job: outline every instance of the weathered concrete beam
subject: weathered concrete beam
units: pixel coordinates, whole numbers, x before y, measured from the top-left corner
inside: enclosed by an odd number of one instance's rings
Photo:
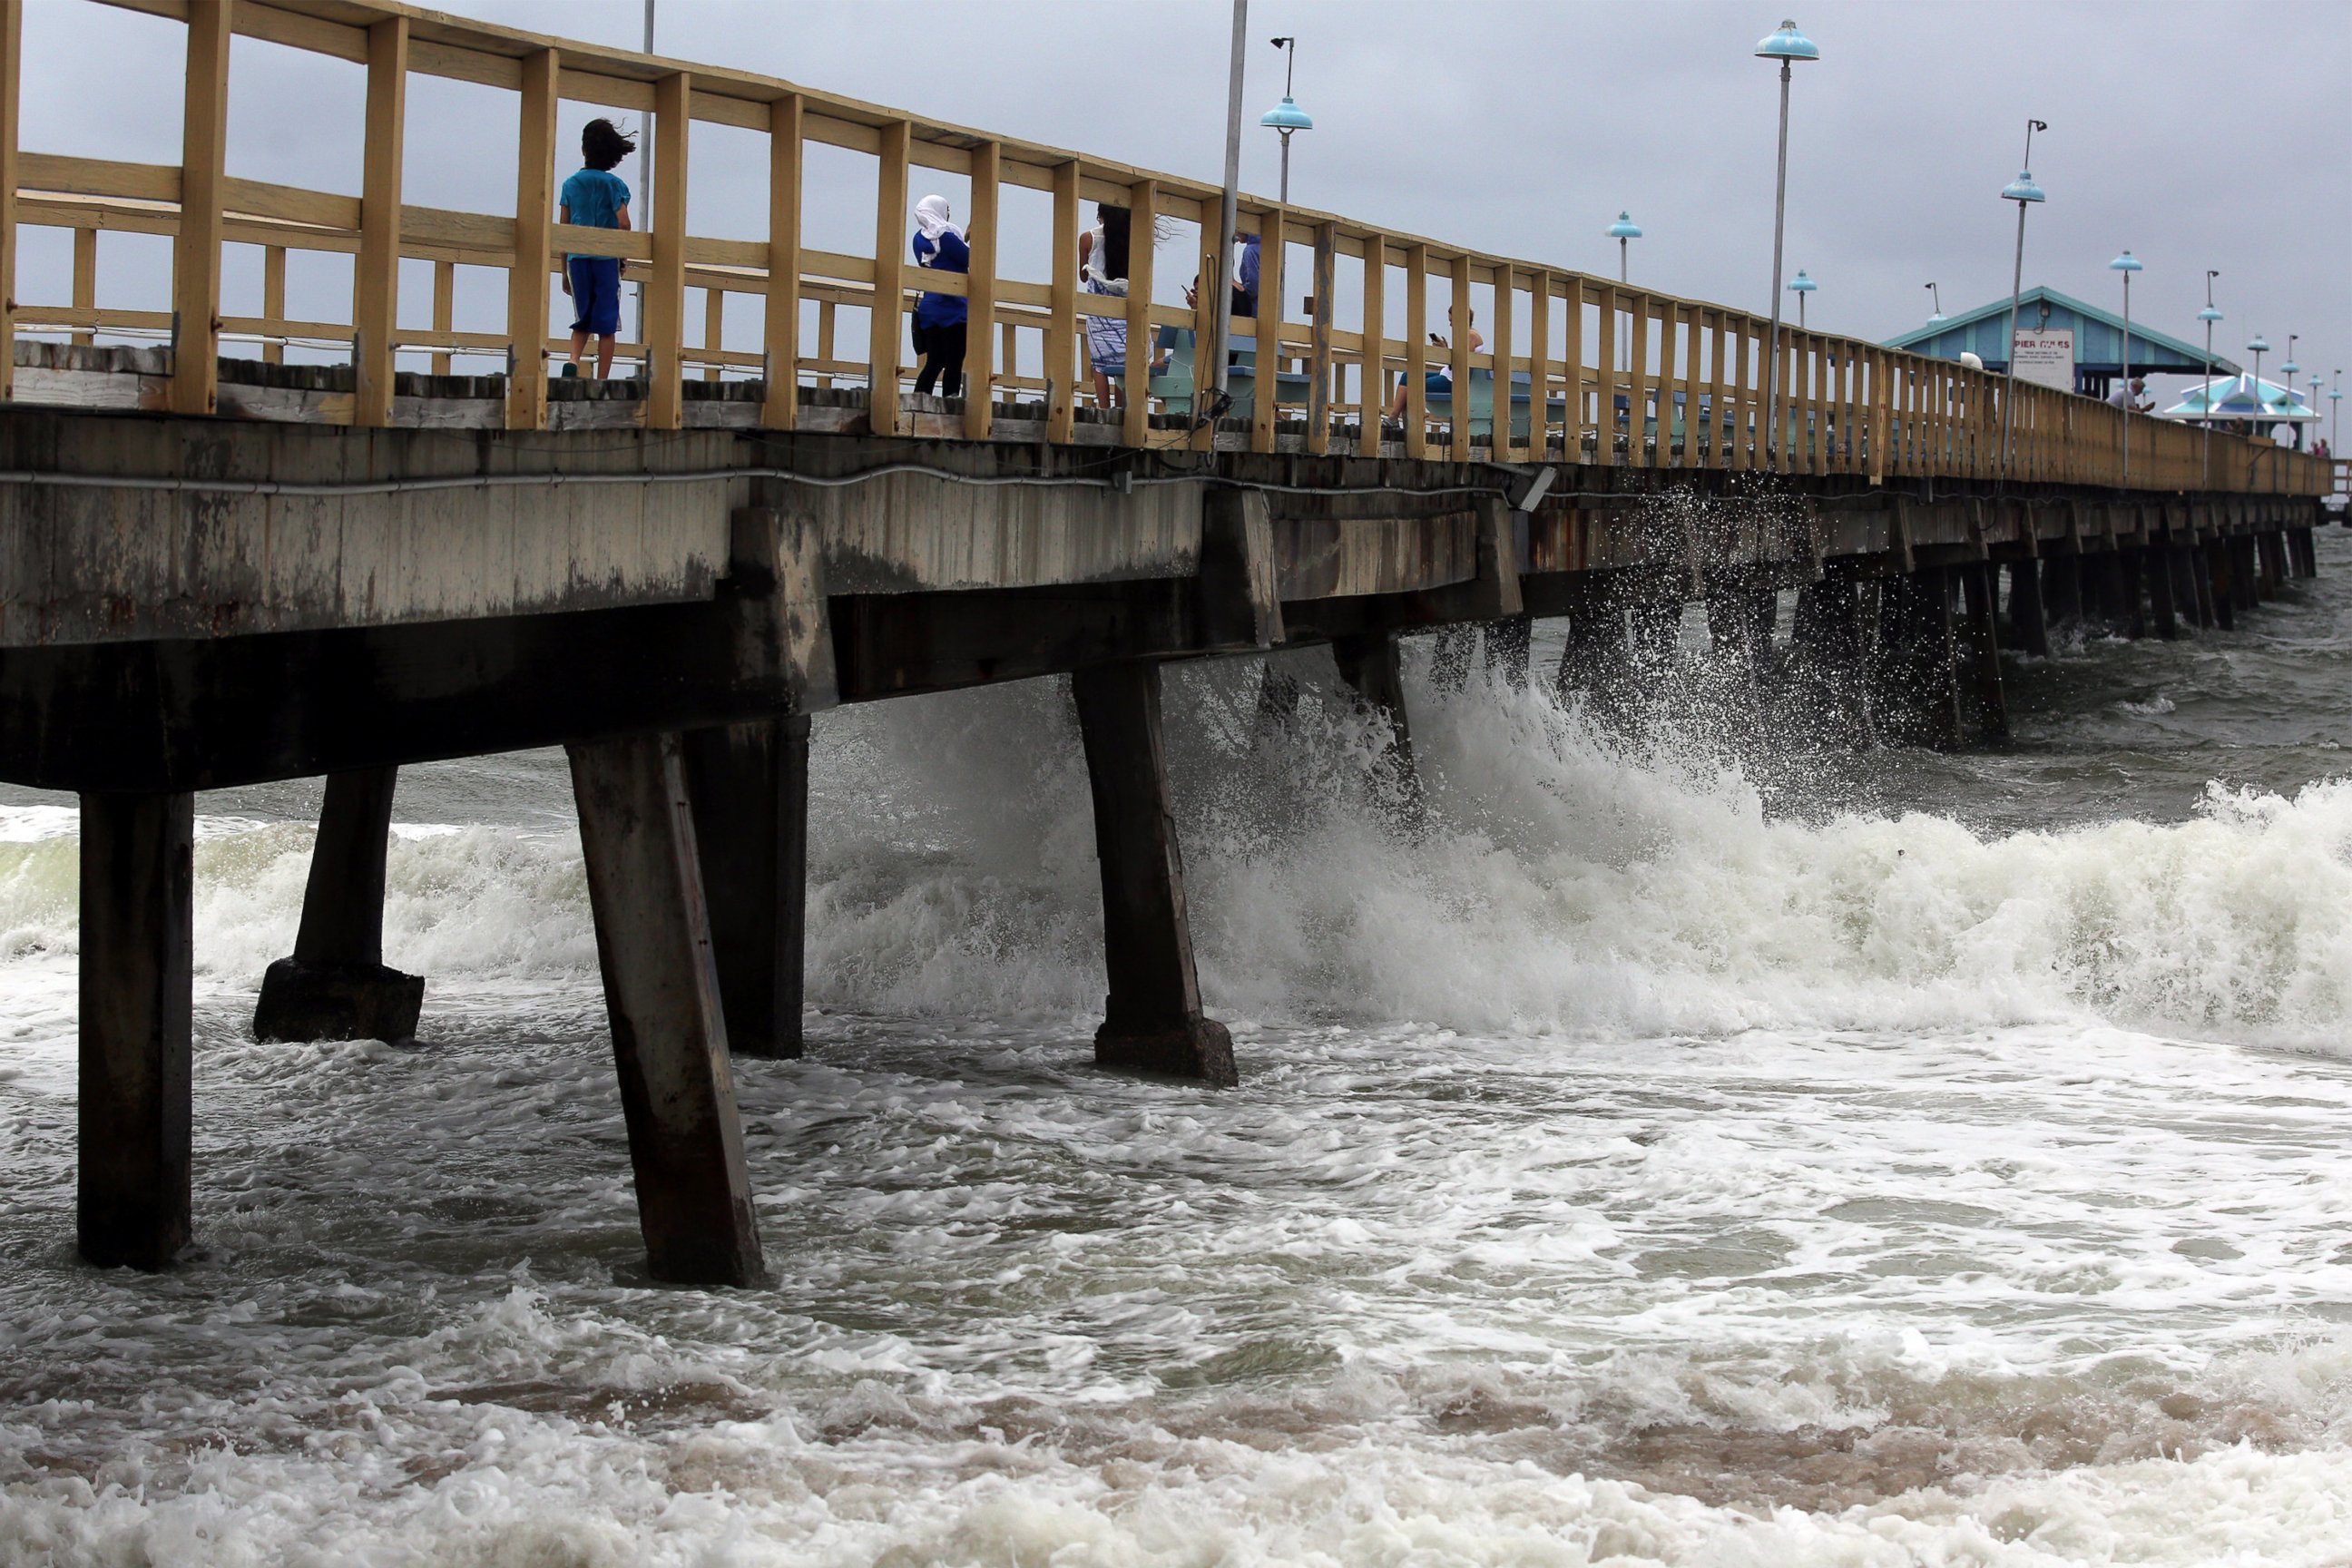
[[[1159,668],[1152,663],[1130,662],[1081,668],[1072,677],[1072,690],[1088,767],[1105,907],[1106,1017],[1096,1037],[1097,1060],[1106,1066],[1134,1068],[1229,1086],[1238,1081],[1229,1033],[1203,1016],[1194,965],[1181,861],[1175,829],[1163,748]]]
[[[677,1283],[744,1287],[764,1273],[728,1056],[728,1039],[713,957],[694,827],[677,736],[656,733],[568,747],[599,955],[649,1268],[656,1279]]]
[[[810,717],[793,715],[689,731],[680,740],[729,1046],[738,1055],[797,1058],[803,1049]]]
[[[78,1250],[93,1264],[158,1270],[170,1263],[190,1236],[192,1095],[193,795],[176,794],[81,796],[78,1221]]]
[[[398,769],[390,767],[328,775],[294,954],[271,963],[265,974],[254,1018],[255,1037],[266,1042],[367,1038],[400,1043],[414,1037],[421,1011],[425,980],[383,964],[382,939],[389,835]]]

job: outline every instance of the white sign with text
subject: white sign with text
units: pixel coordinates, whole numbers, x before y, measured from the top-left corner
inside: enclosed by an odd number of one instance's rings
[[[2075,349],[2073,329],[2019,329],[2015,333],[2014,374],[2021,379],[2068,392],[2075,390]]]

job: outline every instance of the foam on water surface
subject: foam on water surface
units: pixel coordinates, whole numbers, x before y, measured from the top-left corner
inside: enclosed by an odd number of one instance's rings
[[[315,801],[280,789],[199,802],[196,1251],[170,1275],[96,1274],[71,1257],[75,865],[70,807],[32,795],[0,802],[0,1562],[637,1563],[2343,1563],[2352,1535],[2352,1186],[2340,1149],[2352,1111],[2352,798],[2296,686],[2229,729],[2214,708],[2279,653],[2252,630],[2226,641],[2069,647],[2021,682],[2021,748],[1987,759],[1889,759],[1880,778],[1685,740],[1627,750],[1538,693],[1412,689],[1430,813],[1408,827],[1368,726],[1311,699],[1285,744],[1257,739],[1252,666],[1171,673],[1171,742],[1204,989],[1234,1032],[1247,1086],[1227,1095],[1097,1074],[1084,1061],[1101,985],[1090,818],[1066,699],[1050,682],[821,716],[816,735],[808,1059],[735,1064],[772,1283],[744,1293],[658,1289],[646,1281],[561,760],[516,757],[410,771],[391,854],[386,960],[429,975],[425,1046],[257,1047],[243,1033],[260,969],[292,945]],[[2348,618],[2339,574],[2277,609],[2295,668],[2342,687]],[[2036,715],[2043,677],[2084,688],[2074,710]]]

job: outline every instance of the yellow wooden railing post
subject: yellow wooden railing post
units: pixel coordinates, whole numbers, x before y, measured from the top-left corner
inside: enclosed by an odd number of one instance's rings
[[[1427,417],[1426,388],[1428,333],[1427,320],[1427,247],[1416,242],[1405,247],[1407,297],[1405,318],[1406,353],[1405,375],[1406,381],[1404,445],[1406,457],[1423,459],[1427,454],[1426,425]]]
[[[1281,207],[1270,207],[1256,216],[1255,226],[1261,247],[1253,334],[1255,344],[1255,395],[1252,414],[1251,450],[1263,452],[1274,451],[1282,355],[1280,330],[1284,313],[1284,272],[1286,215]]]
[[[191,0],[188,6],[180,217],[173,252],[174,357],[169,400],[173,413],[211,414],[216,407],[222,256],[221,252],[231,0]]]
[[[723,350],[724,289],[715,284],[705,287],[705,315],[703,342],[706,357],[703,378],[707,383],[723,380],[723,363],[717,357]]]
[[[648,387],[646,424],[650,429],[677,429],[683,426],[686,233],[692,83],[688,72],[673,72],[656,81],[655,208],[651,227],[652,260],[645,306]]]
[[[1359,456],[1378,457],[1386,405],[1384,384],[1386,245],[1383,236],[1373,232],[1365,236],[1360,336],[1362,342],[1360,370]]]
[[[898,120],[881,128],[877,177],[877,239],[874,253],[874,281],[869,324],[869,428],[875,435],[898,435],[904,429],[900,406],[900,347],[904,332],[910,124]]]
[[[1548,459],[1549,451],[1549,393],[1553,363],[1549,355],[1552,275],[1549,269],[1538,268],[1531,272],[1529,292],[1529,333],[1530,416],[1527,458],[1538,463]]]
[[[999,249],[1001,158],[998,144],[992,141],[977,143],[971,151],[971,201],[966,239],[969,252],[963,434],[970,440],[987,440],[992,430],[994,391],[996,283]],[[1016,372],[1013,355],[1007,352],[1003,372],[1010,377]]]
[[[792,429],[797,426],[801,291],[801,237],[803,190],[803,98],[793,92],[772,100],[769,112],[770,137],[768,251],[763,332],[764,391],[760,424],[770,429]],[[829,357],[829,342],[819,351]]]
[[[266,363],[284,363],[285,345],[281,340],[286,331],[286,280],[287,247],[281,244],[265,247],[262,305],[268,340],[263,344],[261,357]]]
[[[443,376],[451,373],[452,356],[446,345],[448,337],[454,329],[454,296],[455,263],[446,258],[435,263],[434,331],[442,346],[434,351],[431,361],[432,374]]]
[[[0,401],[13,396],[17,234],[16,204],[19,177],[18,158],[23,70],[22,29],[23,0],[0,0]],[[80,308],[79,284],[81,272],[80,233],[78,229],[76,252],[77,309]],[[89,341],[78,334],[76,342]]]
[[[1336,287],[1337,226],[1328,221],[1317,226],[1310,287],[1313,294],[1309,351],[1310,383],[1306,451],[1318,456],[1329,452],[1336,369],[1333,355],[1334,290]]]
[[[1048,384],[1047,442],[1066,443],[1073,439],[1076,419],[1076,384],[1080,350],[1076,309],[1078,284],[1077,246],[1081,225],[1080,164],[1074,160],[1056,165],[1053,176],[1053,248],[1051,259],[1050,319],[1045,333],[1044,373]],[[1196,402],[1205,393],[1207,367],[1196,364]]]
[[[376,22],[369,27],[360,250],[354,271],[354,317],[357,395],[354,419],[362,427],[390,425],[394,403],[404,124],[404,97],[410,24],[404,16]]]
[[[1584,282],[1580,275],[1570,273],[1566,280],[1563,301],[1565,307],[1563,374],[1566,407],[1563,459],[1570,463],[1582,462],[1582,433],[1584,419],[1584,337],[1583,333]]]
[[[1145,179],[1129,187],[1129,201],[1131,242],[1129,259],[1129,292],[1126,302],[1126,338],[1119,438],[1129,447],[1148,445],[1150,404],[1149,386],[1152,331],[1150,316],[1154,279],[1152,237],[1157,222],[1158,189],[1156,182]]]
[[[551,246],[556,195],[554,170],[559,61],[557,52],[548,48],[526,56],[520,63],[520,95],[514,251],[509,272],[508,328],[509,375],[505,425],[509,428],[538,429],[547,422],[546,345],[550,316]]]
[[[87,312],[94,322],[97,306],[96,294],[97,228],[76,228],[73,233],[72,307],[78,316]],[[95,342],[92,330],[77,330],[70,340],[77,345],[89,345]],[[268,304],[266,281],[264,316],[282,315],[282,310],[272,313]],[[13,334],[13,300],[5,308],[12,322],[9,337]],[[271,253],[279,258],[282,268],[282,247],[271,247]],[[13,371],[13,353],[9,353],[9,369]]]
[[[1499,461],[1511,459],[1514,455],[1513,336],[1517,326],[1512,271],[1508,262],[1499,262],[1495,266],[1493,287],[1494,309],[1490,346],[1492,357],[1493,412],[1490,437],[1490,458]],[[1467,400],[1465,395],[1464,418],[1467,419]]]

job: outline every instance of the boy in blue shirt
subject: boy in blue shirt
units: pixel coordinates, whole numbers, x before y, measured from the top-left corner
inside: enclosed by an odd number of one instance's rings
[[[609,120],[601,118],[589,121],[583,132],[583,168],[564,180],[561,194],[560,220],[566,225],[630,230],[629,187],[610,171],[636,148],[634,138],[620,132]],[[574,301],[571,359],[564,374],[577,375],[591,335],[598,339],[597,376],[609,376],[619,322],[621,265],[619,258],[568,255],[562,289]]]

